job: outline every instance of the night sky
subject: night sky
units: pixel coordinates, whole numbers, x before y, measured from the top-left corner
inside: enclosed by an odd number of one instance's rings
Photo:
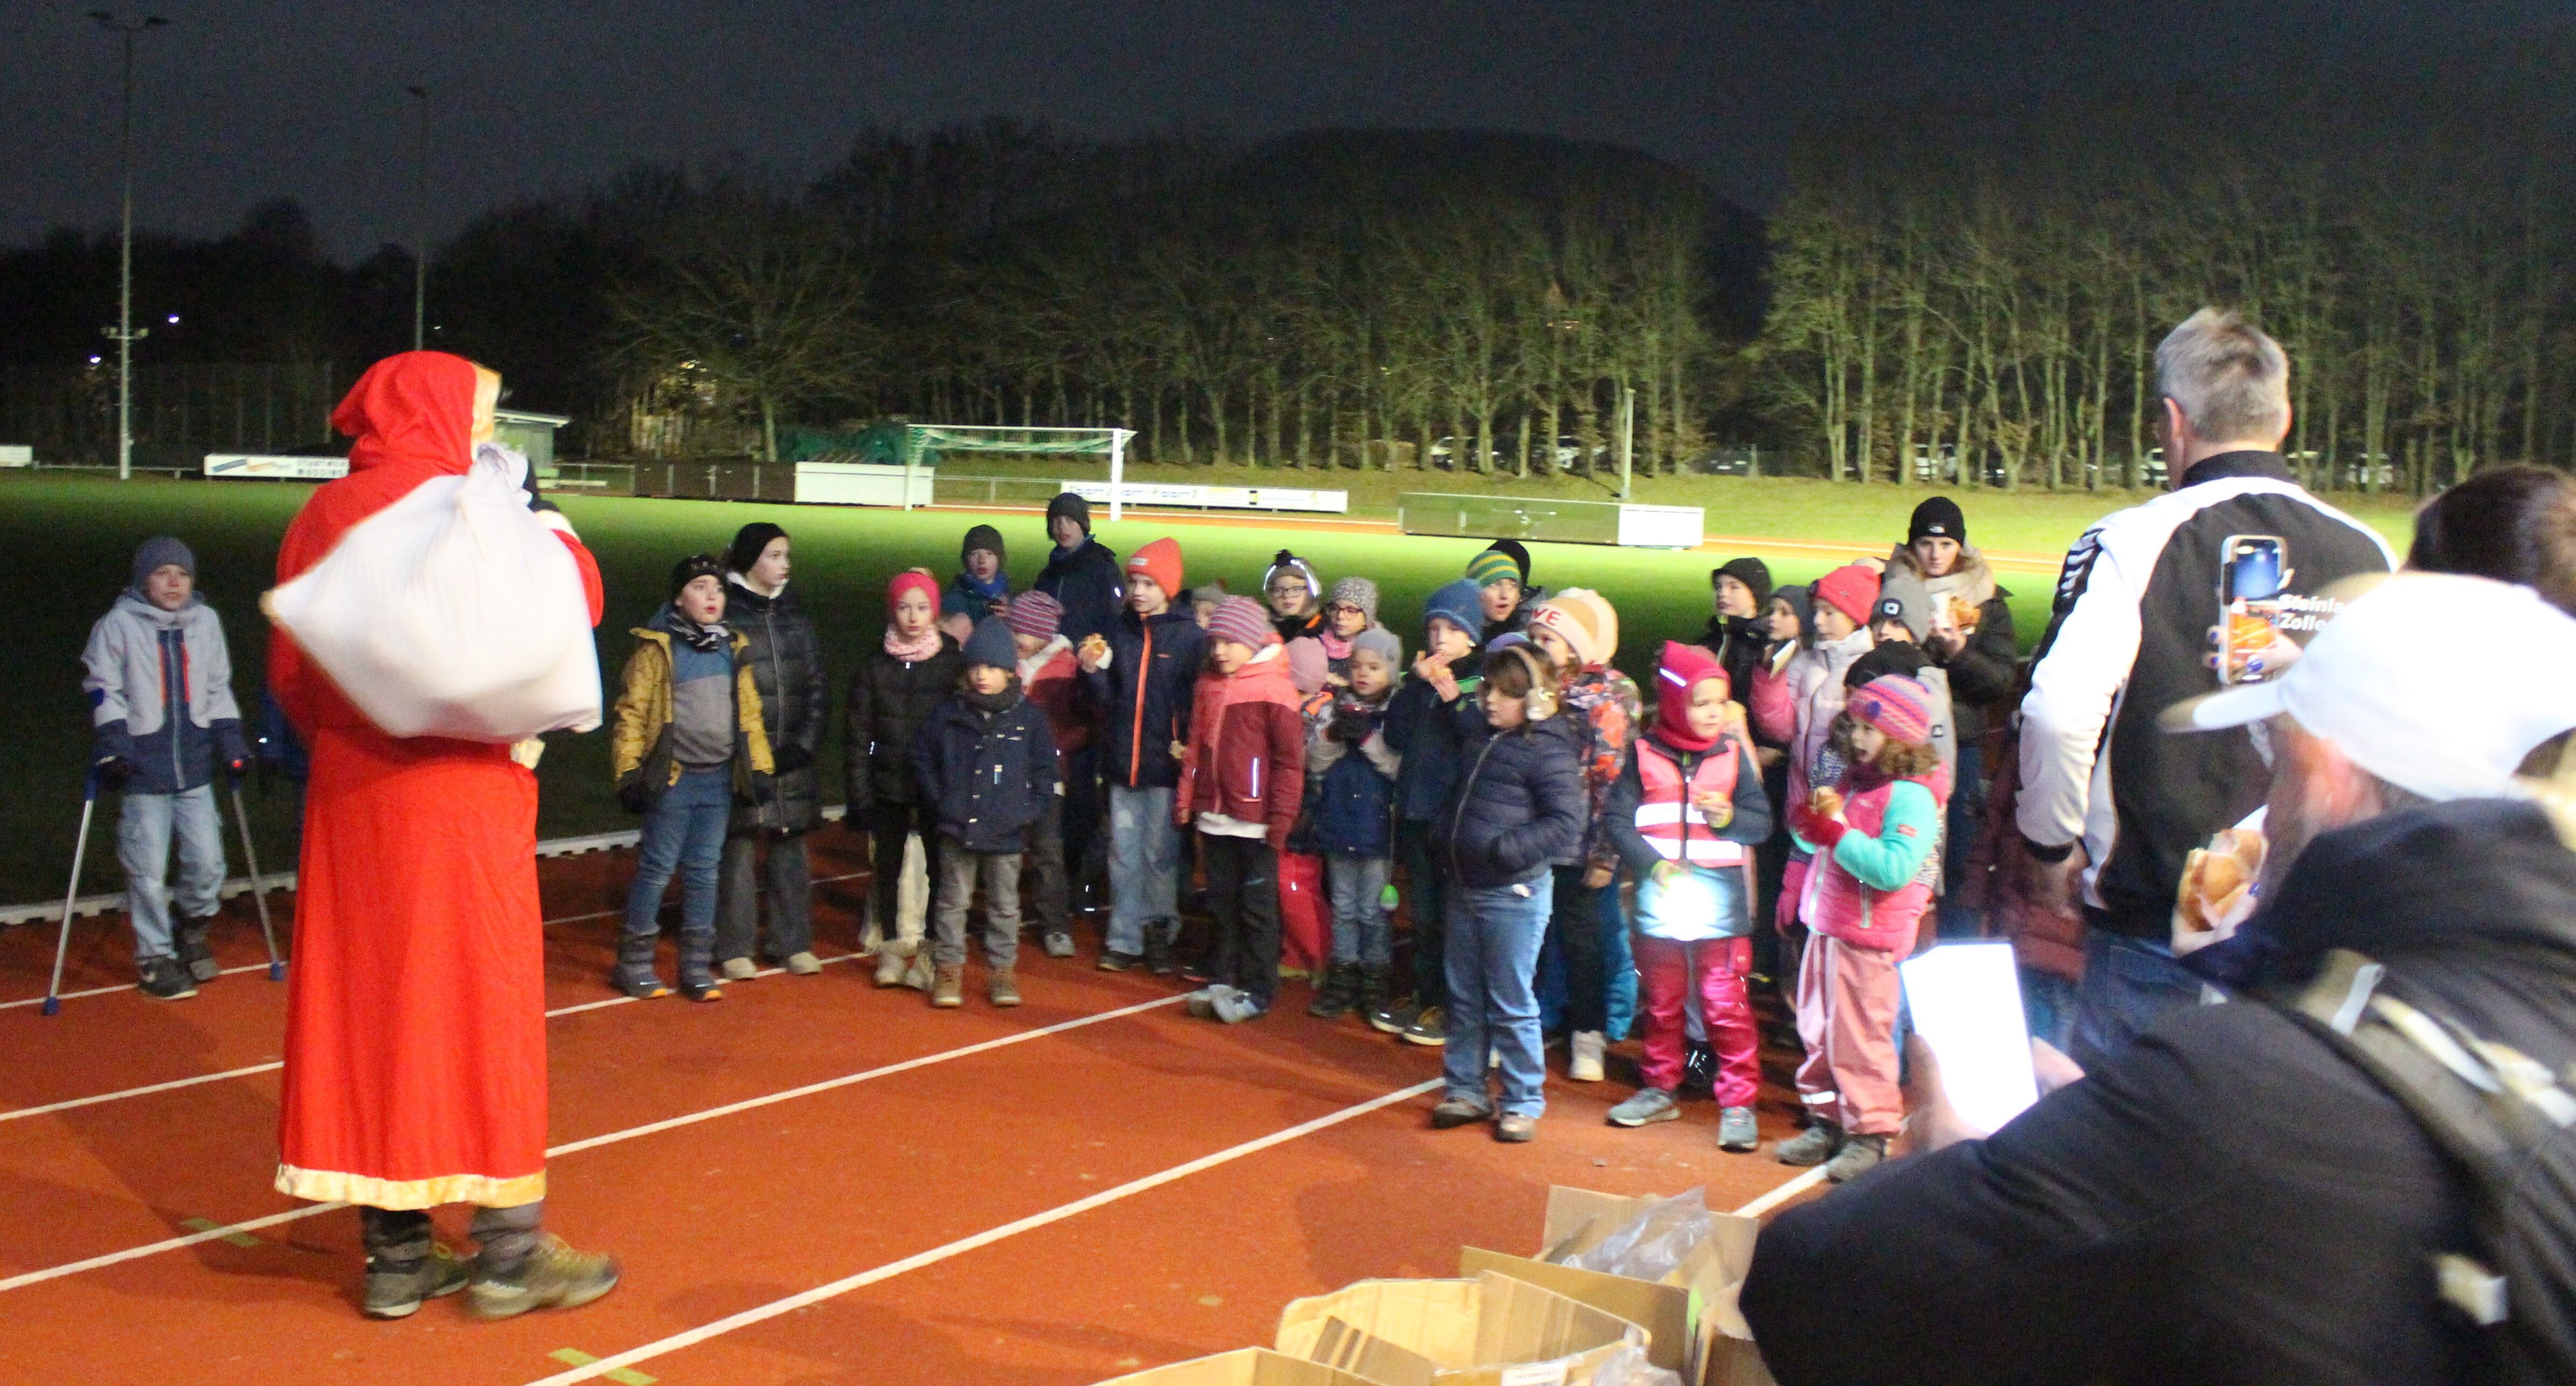
[[[291,195],[307,204],[332,250],[349,258],[410,234],[412,82],[434,90],[433,234],[444,234],[497,201],[584,186],[638,160],[702,161],[735,155],[798,178],[828,166],[862,127],[1008,114],[1102,137],[1181,127],[1252,137],[1317,126],[1500,127],[1632,144],[1705,173],[1726,193],[1759,207],[1779,190],[1787,138],[1801,123],[1929,94],[2005,97],[2060,83],[2150,83],[2183,70],[2232,72],[2245,81],[2325,56],[2438,54],[2449,46],[2506,41],[2572,6],[2467,0],[2236,5],[2139,0],[2109,3],[1775,4],[1303,2],[1047,4],[976,0],[827,4],[788,0],[354,4],[323,0],[167,0],[149,8],[174,22],[142,38],[138,67],[138,219],[146,227],[220,233],[258,200]],[[20,243],[59,223],[113,226],[117,48],[82,14],[102,0],[9,0],[0,7],[0,244]]]

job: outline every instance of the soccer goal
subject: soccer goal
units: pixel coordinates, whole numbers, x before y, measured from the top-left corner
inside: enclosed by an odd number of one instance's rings
[[[1107,455],[1110,487],[1109,518],[1114,522],[1122,517],[1124,450],[1135,431],[1113,427],[1013,427],[903,423],[898,446],[901,464],[906,469],[905,509],[913,508],[915,492],[912,480],[926,464],[935,468],[937,458],[946,454]]]

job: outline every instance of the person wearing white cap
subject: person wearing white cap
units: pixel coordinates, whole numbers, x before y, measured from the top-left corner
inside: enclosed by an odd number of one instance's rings
[[[2576,1212],[2561,1144],[2576,1060],[2576,767],[2559,764],[2547,785],[2526,774],[2576,727],[2576,621],[2525,589],[2478,578],[2407,573],[2350,602],[2278,681],[2181,705],[2164,720],[2174,737],[2262,726],[2274,767],[2267,813],[2276,845],[2246,937],[2267,940],[2241,1000],[2169,1011],[2120,1050],[1983,1138],[1960,1139],[1938,1097],[1915,1120],[1932,1151],[1905,1157],[1765,1225],[1740,1308],[1782,1382],[2081,1383],[2109,1381],[2420,1383],[2568,1380],[2576,1357]]]

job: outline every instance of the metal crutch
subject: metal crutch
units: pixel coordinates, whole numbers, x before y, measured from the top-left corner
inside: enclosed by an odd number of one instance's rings
[[[77,891],[99,786],[98,772],[93,768],[85,777],[83,808],[71,874],[63,909],[56,956],[53,963],[48,991],[41,1007],[43,1016],[54,1016],[60,1012],[60,989]]]
[[[238,826],[251,888],[261,925],[268,961],[267,977],[271,982],[284,981],[287,967],[277,954],[270,916],[265,900],[262,878],[244,805],[237,779],[228,779],[228,786]]]

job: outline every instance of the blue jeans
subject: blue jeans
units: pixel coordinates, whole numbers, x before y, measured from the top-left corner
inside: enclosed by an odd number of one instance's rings
[[[1552,875],[1544,872],[1526,885],[1492,888],[1450,887],[1444,945],[1449,1003],[1444,1063],[1448,1097],[1485,1105],[1489,1048],[1500,1056],[1503,1114],[1536,1117],[1544,1113],[1544,1057],[1534,976],[1552,905]]]
[[[1110,877],[1112,904],[1106,939],[1107,950],[1132,957],[1144,952],[1145,927],[1150,923],[1177,923],[1180,833],[1172,818],[1174,791],[1171,787],[1131,788],[1113,783],[1108,786],[1110,809]]]
[[[2207,987],[2203,980],[2183,966],[2161,943],[2112,933],[2096,915],[2085,940],[2085,972],[2079,987],[2071,1056],[2088,1069],[2126,1049],[2152,1023],[2165,1014],[2202,1004]]]
[[[117,835],[117,859],[127,878],[127,905],[135,937],[136,962],[174,955],[170,907],[175,903],[181,915],[197,920],[216,914],[226,869],[221,819],[211,784],[173,794],[124,793]],[[175,889],[167,883],[170,847],[175,834],[180,865]]]
[[[658,913],[667,887],[676,872],[683,887],[682,920],[679,933],[684,974],[692,957],[701,969],[712,955],[720,864],[733,803],[731,767],[687,770],[649,809],[641,826],[638,867],[627,899],[623,928],[629,944],[659,936]]]
[[[1971,743],[1958,747],[1954,785],[1946,811],[1943,851],[1943,891],[1936,908],[1936,935],[1944,941],[1980,937],[1984,931],[1981,911],[1955,903],[1967,878],[1968,857],[1985,830],[1985,789],[1982,774],[1982,745]]]
[[[1332,960],[1337,964],[1357,964],[1370,971],[1383,972],[1390,967],[1391,953],[1389,914],[1383,899],[1392,871],[1391,859],[1346,853],[1327,854],[1326,867],[1332,915]]]

